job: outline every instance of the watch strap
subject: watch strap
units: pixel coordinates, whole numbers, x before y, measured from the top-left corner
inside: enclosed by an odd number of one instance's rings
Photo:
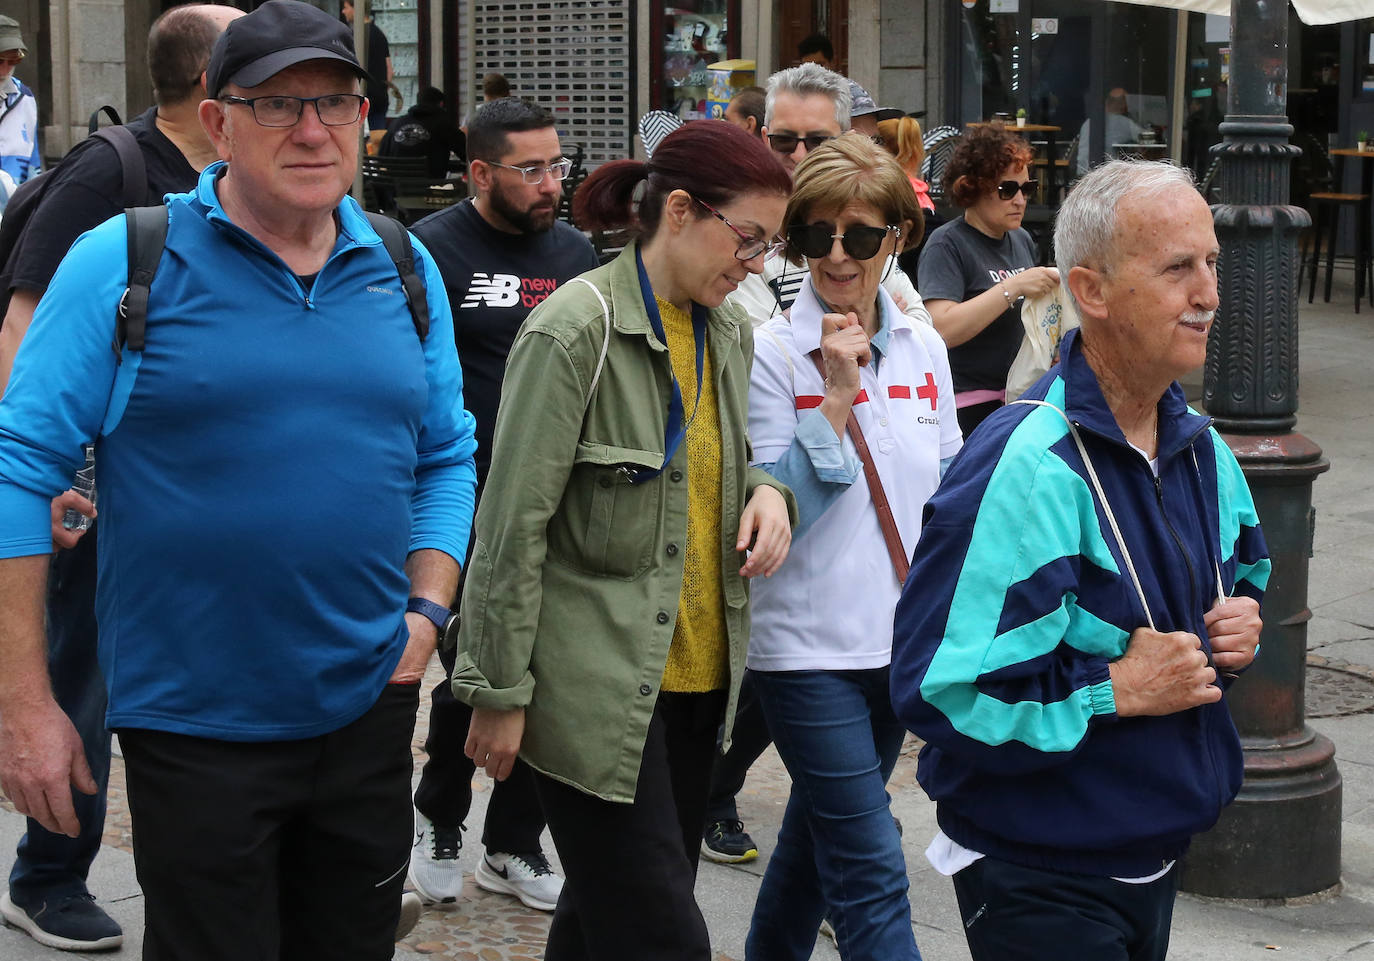
[[[438,631],[442,634],[453,612],[447,607],[423,597],[410,597],[407,603],[406,609],[407,613],[417,613],[425,617],[433,623]]]

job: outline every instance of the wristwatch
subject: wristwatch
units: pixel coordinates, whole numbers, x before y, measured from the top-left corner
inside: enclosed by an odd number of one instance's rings
[[[418,613],[434,623],[437,629],[439,647],[444,649],[451,648],[456,644],[460,622],[460,615],[449,608],[423,597],[411,597],[408,601],[406,608],[407,613]]]

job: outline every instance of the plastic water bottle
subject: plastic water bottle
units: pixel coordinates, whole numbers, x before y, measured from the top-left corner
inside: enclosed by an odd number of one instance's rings
[[[75,492],[82,495],[95,504],[96,498],[95,473],[95,461],[93,444],[84,445],[85,457],[85,465],[76,473],[72,487]],[[76,531],[89,530],[91,518],[70,507],[64,513],[62,523],[65,529]]]

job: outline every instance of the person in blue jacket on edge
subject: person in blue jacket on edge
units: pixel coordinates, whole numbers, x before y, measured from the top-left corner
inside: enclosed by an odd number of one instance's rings
[[[1259,603],[1271,569],[1253,502],[1235,457],[1207,418],[1189,410],[1176,379],[1202,364],[1216,307],[1218,246],[1210,211],[1185,170],[1163,163],[1114,161],[1081,178],[1058,214],[1055,231],[1058,268],[1081,315],[1081,330],[1064,338],[1058,364],[1018,402],[998,410],[971,436],[931,501],[895,620],[890,688],[897,717],[924,740],[917,779],[937,805],[938,832],[926,857],[953,881],[973,961],[1049,961],[1071,955],[1101,961],[1164,961],[1181,859],[1192,836],[1211,827],[1242,785],[1242,750],[1224,698],[1229,683],[1256,655],[1261,627]]]
[[[377,961],[393,957],[411,839],[411,745],[422,677],[441,634],[456,634],[450,610],[470,529],[475,486],[473,418],[464,410],[451,314],[439,271],[424,246],[387,221],[372,222],[347,194],[355,175],[366,100],[349,30],[333,16],[299,0],[270,0],[230,23],[213,46],[197,116],[218,154],[190,192],[167,195],[165,245],[147,294],[144,347],[114,340],[117,306],[131,304],[126,214],[114,217],[75,241],[37,307],[0,405],[0,787],[18,810],[54,833],[78,834],[71,793],[95,790],[79,735],[52,695],[44,654],[43,599],[51,541],[51,499],[66,488],[93,440],[100,513],[96,596],[99,658],[108,693],[107,723],[122,745],[137,875],[144,898],[144,957],[204,961],[286,958]]]

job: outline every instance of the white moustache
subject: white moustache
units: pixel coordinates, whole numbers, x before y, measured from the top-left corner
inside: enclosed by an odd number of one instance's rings
[[[1199,324],[1204,325],[1212,323],[1215,317],[1215,311],[1204,311],[1202,312],[1192,312],[1186,313],[1180,316],[1180,323],[1187,324]]]

